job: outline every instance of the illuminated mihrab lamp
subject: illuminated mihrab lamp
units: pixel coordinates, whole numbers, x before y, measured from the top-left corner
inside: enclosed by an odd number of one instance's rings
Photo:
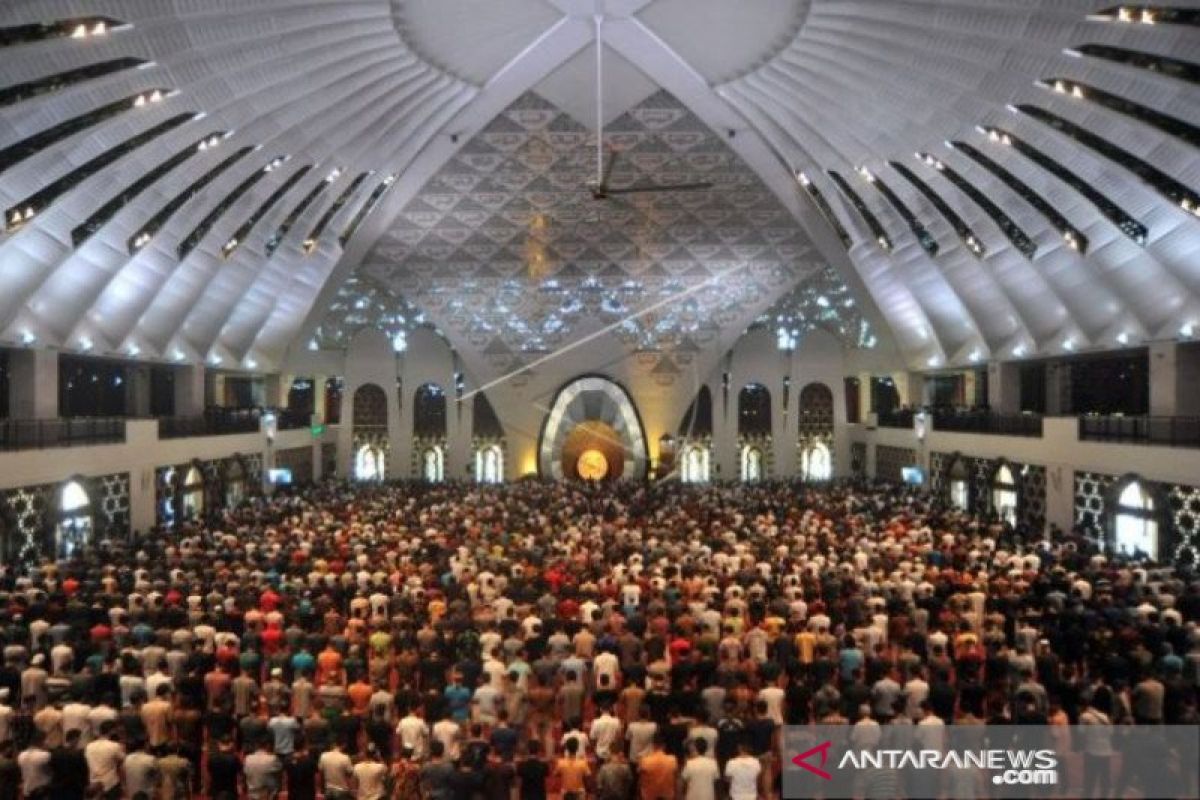
[[[578,475],[581,479],[598,481],[604,479],[608,475],[609,467],[607,458],[601,451],[594,449],[588,449],[579,456],[576,466]]]

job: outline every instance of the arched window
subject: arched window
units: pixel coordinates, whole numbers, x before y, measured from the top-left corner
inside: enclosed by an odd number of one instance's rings
[[[425,449],[422,454],[422,475],[425,481],[432,483],[440,483],[443,479],[444,455],[441,447],[437,446],[432,446]]]
[[[447,434],[447,401],[445,392],[437,384],[427,383],[417,389],[414,396],[413,419],[413,435],[419,438],[432,439],[444,439]]]
[[[710,456],[708,448],[698,445],[691,445],[686,448],[683,455],[681,466],[681,480],[685,483],[702,483],[710,481]]]
[[[969,488],[969,476],[966,464],[961,458],[955,458],[948,472],[948,489],[950,506],[955,509],[963,511],[969,510],[970,501]]]
[[[501,449],[498,445],[492,445],[476,451],[476,480],[480,483],[499,484],[503,479],[503,455]]]
[[[1016,484],[1011,468],[1006,464],[1001,464],[997,470],[992,485],[992,508],[999,518],[1010,525],[1015,526],[1017,522],[1017,513],[1018,497]]]
[[[1128,555],[1138,555],[1157,560],[1159,553],[1159,528],[1155,513],[1154,499],[1144,485],[1138,480],[1133,480],[1124,487],[1118,497],[1115,515],[1114,538],[1117,552]]]
[[[832,462],[830,450],[824,443],[817,443],[803,452],[801,459],[802,476],[806,482],[828,481],[832,478]]]
[[[203,475],[197,467],[191,466],[186,474],[182,491],[182,505],[183,519],[188,520],[200,519],[204,515],[205,495],[205,489]]]
[[[246,489],[245,473],[240,459],[235,459],[228,465],[225,484],[225,504],[227,508],[235,507],[245,497]]]
[[[763,384],[751,383],[742,388],[738,397],[738,432],[740,436],[754,436],[763,437],[772,435],[772,409],[770,392]]]
[[[59,520],[56,533],[56,558],[61,559],[69,559],[90,542],[93,534],[93,521],[91,501],[82,484],[77,481],[71,481],[63,486],[60,497]]]
[[[354,476],[357,481],[382,481],[385,475],[385,455],[379,447],[372,445],[364,445],[356,452]]]
[[[161,519],[164,525],[172,528],[177,522],[176,493],[177,470],[173,467],[165,469],[162,475],[162,486],[160,506]]]
[[[761,481],[763,476],[763,452],[759,447],[748,445],[742,449],[741,468],[741,475],[743,482],[752,483]]]

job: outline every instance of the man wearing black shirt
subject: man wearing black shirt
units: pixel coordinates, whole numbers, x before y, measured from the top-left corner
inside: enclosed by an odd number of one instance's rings
[[[241,762],[235,753],[232,739],[227,737],[221,740],[217,751],[209,754],[207,764],[209,780],[207,795],[214,800],[234,800],[238,795],[241,772]]]
[[[529,755],[521,761],[517,769],[520,780],[522,800],[546,800],[546,780],[549,773],[549,767],[541,757],[541,748],[539,743],[532,740],[529,744]]]
[[[302,737],[295,742],[295,748],[291,756],[285,760],[284,767],[286,778],[286,787],[289,800],[316,800],[316,776],[318,760],[318,755],[309,750],[306,740]]]
[[[66,732],[64,745],[53,749],[51,753],[50,768],[52,775],[50,790],[50,800],[83,800],[89,781],[89,772],[86,759],[80,745],[80,731],[75,729]]]

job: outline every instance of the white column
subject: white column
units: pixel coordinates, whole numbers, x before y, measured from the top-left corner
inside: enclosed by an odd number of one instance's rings
[[[206,368],[201,364],[192,364],[175,368],[173,373],[174,395],[174,416],[195,416],[203,412],[205,403]]]
[[[1014,414],[1020,412],[1020,371],[1019,364],[1014,362],[990,362],[988,366],[988,403],[990,410],[997,413]]]
[[[15,419],[46,419],[59,417],[59,371],[57,351],[37,349],[13,351],[10,356],[10,414]]]
[[[714,480],[734,481],[739,479],[737,444],[737,398],[738,390],[731,385],[728,395],[728,403],[722,387],[722,378],[719,373],[710,385],[713,407],[713,462],[714,468],[712,476]]]
[[[410,387],[407,380],[400,385],[405,395],[401,403],[395,377],[393,377],[390,385],[384,387],[387,396],[389,448],[390,454],[387,466],[387,477],[394,479],[412,478],[412,438],[413,424],[412,417],[413,393],[416,387]],[[453,408],[447,407],[447,414],[451,413]]]
[[[150,405],[151,383],[150,368],[143,364],[130,364],[125,371],[126,407],[126,412],[128,416],[145,417],[150,416]]]
[[[326,386],[327,376],[323,375],[316,375],[312,377],[313,389],[313,413],[317,421],[324,422],[327,418],[326,395]]]
[[[473,441],[473,400],[469,398],[461,402],[453,401],[448,399],[448,448],[445,474],[447,479],[458,481],[470,479],[473,473],[472,445]]]

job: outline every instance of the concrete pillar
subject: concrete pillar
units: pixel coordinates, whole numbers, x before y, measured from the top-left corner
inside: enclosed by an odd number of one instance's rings
[[[130,474],[130,527],[133,534],[143,534],[149,531],[157,522],[155,471],[154,467],[139,467],[132,470]]]
[[[175,368],[173,376],[174,398],[174,415],[179,416],[195,416],[202,413],[205,405],[206,379],[206,370],[203,364],[193,364]]]
[[[448,480],[460,481],[469,479],[473,473],[473,416],[474,404],[471,398],[459,402],[447,398],[447,419],[448,437],[445,470],[445,475]]]
[[[339,475],[349,478],[353,478],[353,461],[354,457],[353,448],[352,401],[354,390],[358,387],[346,382],[341,398],[340,418],[342,423],[338,426],[337,445],[337,459]],[[389,461],[395,457],[395,453],[389,453]]]
[[[59,417],[59,371],[57,351],[37,349],[12,351],[9,358],[10,378],[10,413],[13,419],[46,419]]]
[[[898,372],[890,376],[894,381],[899,402],[901,406],[906,406],[911,409],[919,408],[927,403],[926,392],[926,386],[927,382],[923,374],[915,372]]]
[[[872,393],[871,374],[867,372],[859,372],[857,376],[859,384],[858,400],[859,412],[859,419],[861,424],[865,424],[872,410]]]
[[[390,456],[387,465],[387,477],[393,479],[402,479],[412,477],[412,433],[413,429],[412,414],[412,395],[406,383],[402,385],[393,377],[391,384],[383,387],[387,396],[388,431]],[[405,394],[404,403],[400,399],[400,388],[404,388]],[[447,414],[451,414],[452,408],[447,407]],[[405,422],[405,409],[407,409],[407,422]],[[348,413],[343,405],[343,414]]]
[[[780,479],[790,479],[798,474],[798,415],[799,392],[802,388],[793,370],[787,408],[784,409],[782,383],[780,383],[779,400],[772,404],[773,455],[774,473],[772,477]]]
[[[1046,415],[1051,416],[1071,415],[1072,411],[1071,394],[1071,365],[1066,362],[1050,362],[1046,367]]]
[[[326,420],[327,413],[326,402],[326,386],[327,376],[321,375],[317,375],[312,377],[313,387],[313,413],[315,421],[322,422]]]
[[[963,393],[962,401],[965,406],[974,406],[976,402],[977,386],[977,376],[975,370],[969,370],[963,373]]]
[[[282,409],[287,408],[290,391],[296,376],[289,374],[269,374],[264,379],[264,389],[263,406]]]
[[[1152,416],[1200,416],[1200,344],[1181,344],[1174,341],[1150,342],[1149,351],[1149,411]]]
[[[1020,413],[1020,371],[1019,364],[1015,362],[989,362],[988,367],[988,405],[991,411],[998,413],[1009,414]]]
[[[211,372],[207,372],[205,378],[205,394],[204,403],[205,407],[214,406],[225,406],[225,376],[223,373]]]
[[[713,471],[712,476],[714,480],[734,481],[740,478],[737,447],[737,395],[739,390],[731,384],[727,397],[723,387],[722,377],[720,372],[709,386],[713,401]]]
[[[134,364],[127,367],[125,373],[126,412],[128,416],[145,417],[150,416],[150,406],[151,384],[150,368],[145,365]]]
[[[1179,390],[1179,344],[1174,341],[1150,342],[1148,355],[1149,365],[1149,411],[1152,416],[1175,416],[1178,412]]]

